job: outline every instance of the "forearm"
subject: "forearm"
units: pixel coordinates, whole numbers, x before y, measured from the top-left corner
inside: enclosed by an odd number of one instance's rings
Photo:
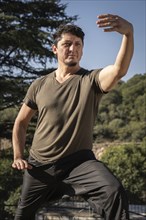
[[[23,160],[24,155],[24,151],[26,138],[26,133],[28,126],[29,123],[32,117],[35,113],[36,111],[30,108],[24,103],[21,108],[17,117],[14,124],[13,131],[12,140],[13,144],[14,160],[12,164],[12,166],[13,168],[21,170],[26,169],[30,169],[32,168],[24,158]]]
[[[115,61],[114,66],[117,68],[119,77],[120,78],[126,74],[130,64],[131,59],[133,55],[134,47],[133,30],[130,30],[132,31],[128,34],[127,35],[123,35],[123,37],[120,49]]]
[[[13,130],[13,135],[12,140],[13,144],[14,160],[20,158],[18,159],[23,158],[25,145],[26,137],[26,128],[25,128],[19,123],[15,122]]]
[[[101,87],[104,91],[108,91],[112,89],[123,76],[127,73],[133,53],[134,49],[133,29],[133,28],[132,24],[127,21],[119,16],[115,15],[107,14],[102,15],[98,16],[99,20],[98,19],[97,23],[99,27],[104,29],[105,32],[113,32],[113,31],[123,35],[122,43],[114,63],[113,65],[110,65],[102,69],[99,75],[99,80]]]

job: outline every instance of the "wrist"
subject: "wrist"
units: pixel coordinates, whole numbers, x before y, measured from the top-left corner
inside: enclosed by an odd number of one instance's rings
[[[19,154],[18,155],[14,155],[14,160],[23,159],[23,155]]]
[[[128,31],[125,35],[125,36],[130,37],[128,36],[133,36],[134,29],[132,24],[130,23],[129,22],[130,27]]]

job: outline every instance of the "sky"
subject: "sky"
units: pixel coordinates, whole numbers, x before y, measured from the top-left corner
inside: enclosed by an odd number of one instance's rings
[[[132,77],[136,74],[142,74],[146,73],[146,0],[85,0],[61,0],[61,4],[67,4],[66,11],[65,9],[67,15],[70,16],[78,15],[78,20],[74,23],[82,28],[85,33],[85,41],[83,55],[80,65],[87,69],[94,69],[104,67],[114,63],[117,54],[120,47],[122,36],[116,32],[108,33],[102,32],[104,31],[97,27],[96,22],[98,15],[107,13],[111,14],[115,14],[120,16],[132,23],[134,27],[134,36],[135,46],[134,53],[127,75],[122,79],[126,81]]]

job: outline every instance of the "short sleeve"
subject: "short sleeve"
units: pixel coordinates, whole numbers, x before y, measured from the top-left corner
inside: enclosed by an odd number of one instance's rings
[[[96,86],[97,91],[103,94],[105,94],[109,92],[105,92],[102,88],[99,80],[99,74],[102,69],[101,67],[101,69],[97,69],[93,70],[91,74],[93,78],[93,80]]]
[[[95,88],[96,93],[101,93],[102,94],[107,93],[103,91],[100,84],[99,78],[99,74],[102,69],[101,67],[101,69],[97,69],[89,71],[89,75],[92,86]]]
[[[23,101],[26,105],[35,110],[39,109],[38,108],[36,102],[37,87],[37,84],[38,80],[35,80],[30,86],[28,89],[28,90],[25,97]]]

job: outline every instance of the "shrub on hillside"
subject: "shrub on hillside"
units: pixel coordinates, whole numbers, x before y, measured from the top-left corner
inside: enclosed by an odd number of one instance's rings
[[[138,144],[134,143],[136,144],[127,144],[119,146],[115,146],[107,148],[106,149],[102,155],[101,158],[102,161],[105,162],[115,175],[120,179],[124,186],[127,190],[129,195],[129,199],[131,203],[135,202],[137,203],[146,202],[146,148],[144,143],[142,144]]]

